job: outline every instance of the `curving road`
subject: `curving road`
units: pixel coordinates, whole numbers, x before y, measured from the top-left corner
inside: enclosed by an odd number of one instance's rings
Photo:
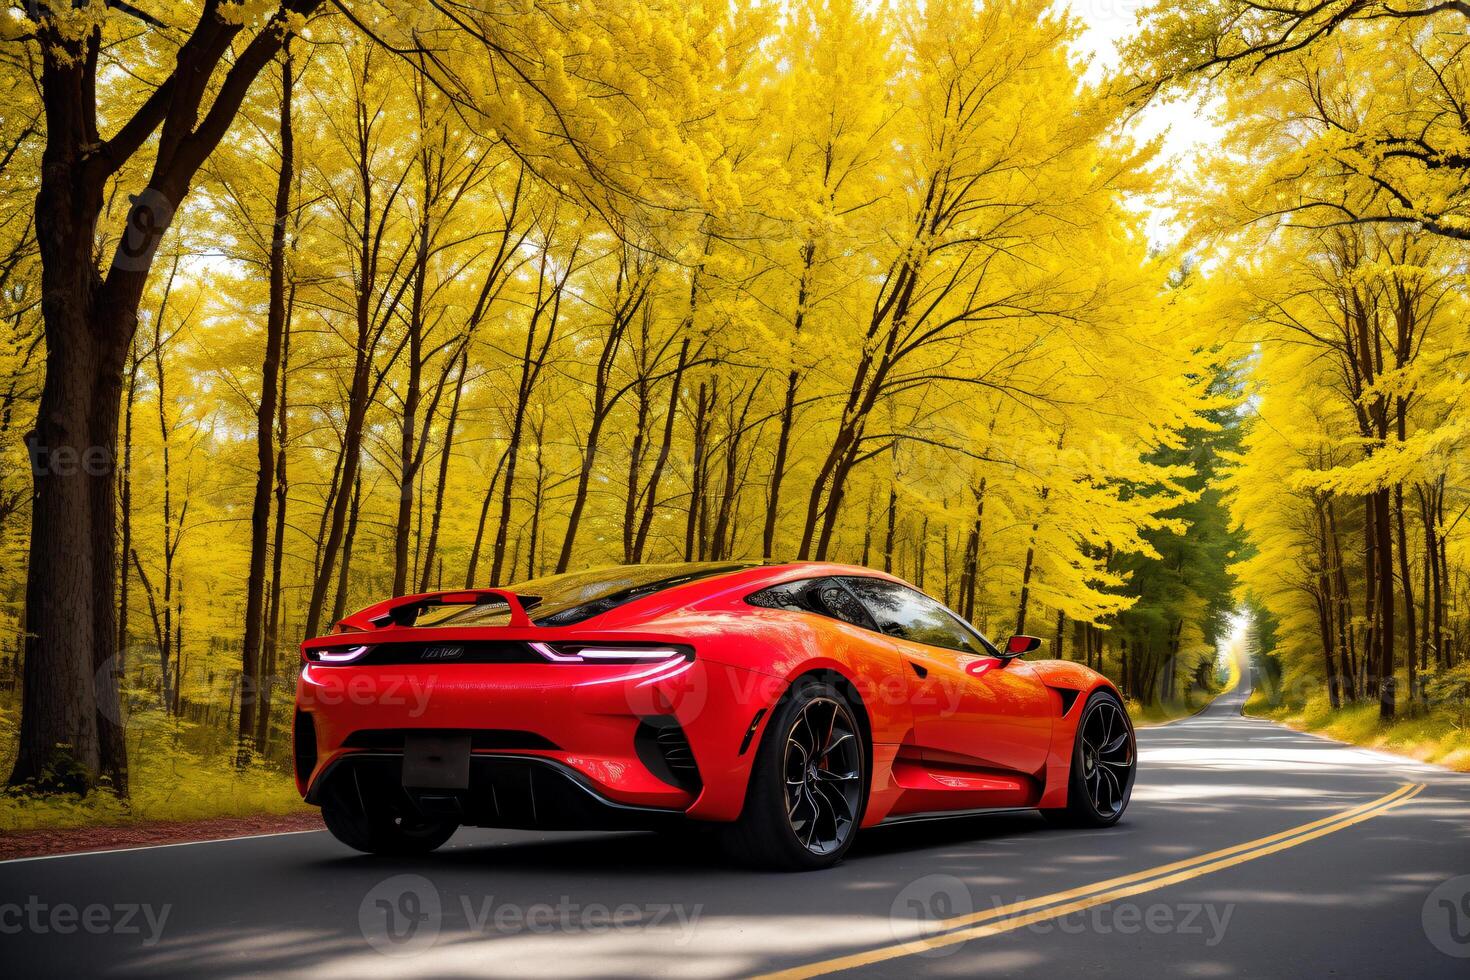
[[[803,875],[759,874],[734,868],[683,843],[644,833],[560,835],[466,829],[430,858],[398,861],[359,857],[320,832],[0,863],[0,972],[11,977],[63,975],[565,976],[721,977],[787,971],[787,975],[1055,977],[1060,971],[1098,977],[1470,977],[1470,777],[1347,746],[1239,716],[1245,692],[1238,690],[1191,719],[1140,732],[1141,770],[1126,820],[1110,831],[1053,831],[1030,813],[870,830],[838,869]]]

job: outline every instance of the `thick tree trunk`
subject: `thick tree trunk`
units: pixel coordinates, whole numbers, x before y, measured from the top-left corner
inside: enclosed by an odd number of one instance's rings
[[[37,19],[46,135],[35,211],[48,365],[35,426],[26,438],[33,470],[32,534],[26,586],[26,660],[19,747],[10,782],[85,789],[103,775],[126,793],[127,769],[114,669],[117,644],[116,459],[123,369],[136,327],[137,312],[157,247],[199,167],[223,138],[256,76],[274,58],[287,33],[276,16],[240,48],[233,46],[244,25],[229,23],[210,2],[177,51],[175,69],[107,139],[97,129],[96,95],[101,29],[76,37],[47,15]],[[148,184],[133,196],[127,219],[105,279],[93,259],[107,183],[158,133]],[[203,113],[200,105],[224,56],[234,48],[235,55]],[[321,0],[286,0],[293,13],[310,14]]]

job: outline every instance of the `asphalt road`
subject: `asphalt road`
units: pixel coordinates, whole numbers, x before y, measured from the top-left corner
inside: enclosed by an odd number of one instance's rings
[[[0,864],[0,974],[12,977],[51,975],[580,976],[724,977],[788,970],[809,976],[846,968],[852,976],[1302,977],[1470,977],[1470,777],[1304,735],[1238,715],[1244,692],[1237,691],[1194,718],[1140,732],[1140,773],[1130,809],[1120,826],[1095,833],[1051,829],[1031,813],[869,830],[839,868],[800,876],[747,872],[689,845],[650,834],[550,834],[465,830],[428,859],[389,860],[357,856],[322,831]]]

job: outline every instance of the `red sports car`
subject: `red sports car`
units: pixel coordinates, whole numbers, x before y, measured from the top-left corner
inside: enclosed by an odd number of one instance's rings
[[[1001,651],[947,607],[892,576],[861,567],[826,564],[705,563],[614,567],[548,577],[506,588],[440,592],[388,600],[348,616],[329,636],[305,641],[295,717],[295,769],[298,788],[343,843],[367,852],[423,853],[443,844],[460,825],[549,829],[650,828],[719,824],[731,851],[757,864],[794,869],[824,868],[842,859],[859,827],[998,809],[1036,808],[1058,822],[1096,827],[1117,823],[1128,802],[1137,766],[1133,729],[1114,686],[1093,670],[1070,661],[1022,661],[1040,641],[1015,635]]]

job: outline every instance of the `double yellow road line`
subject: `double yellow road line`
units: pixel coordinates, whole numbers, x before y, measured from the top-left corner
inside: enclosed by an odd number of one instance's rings
[[[1076,888],[940,921],[934,924],[934,934],[896,944],[812,963],[765,975],[761,980],[793,980],[826,975],[1000,934],[1191,879],[1270,855],[1361,823],[1407,803],[1425,789],[1422,784],[1406,784],[1385,796],[1338,813],[1275,834],[1150,869]]]

